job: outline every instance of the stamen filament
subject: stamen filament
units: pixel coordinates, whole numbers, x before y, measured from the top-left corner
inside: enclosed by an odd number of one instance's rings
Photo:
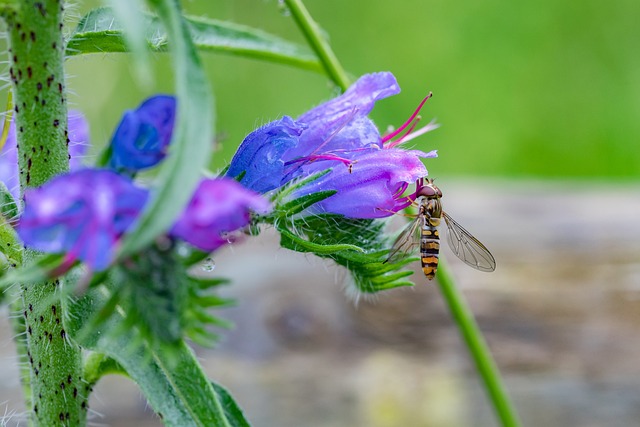
[[[383,137],[382,140],[383,144],[392,139],[399,134],[404,131],[405,128],[410,125],[418,115],[421,109],[424,105],[428,99],[432,97],[431,91],[421,102],[417,108],[407,121],[395,131]]]

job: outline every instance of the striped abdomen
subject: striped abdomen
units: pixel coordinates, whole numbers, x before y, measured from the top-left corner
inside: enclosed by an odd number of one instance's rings
[[[426,277],[431,281],[435,276],[439,259],[439,247],[440,249],[439,235],[437,227],[440,223],[440,218],[432,217],[428,215],[424,215],[421,230],[420,242],[421,262],[423,271]]]

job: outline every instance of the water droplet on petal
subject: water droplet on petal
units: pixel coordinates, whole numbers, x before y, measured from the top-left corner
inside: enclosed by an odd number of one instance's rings
[[[202,266],[202,270],[206,272],[210,272],[214,270],[215,268],[215,261],[210,257],[209,257],[203,261]]]

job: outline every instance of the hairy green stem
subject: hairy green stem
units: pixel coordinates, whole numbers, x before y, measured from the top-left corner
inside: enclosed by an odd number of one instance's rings
[[[13,86],[15,125],[17,139],[21,191],[42,185],[52,177],[68,170],[68,146],[67,111],[63,64],[64,50],[62,15],[64,4],[63,0],[23,0],[13,9],[3,9],[3,16],[8,24],[10,77]],[[22,283],[23,314],[26,331],[26,355],[30,370],[31,407],[30,424],[40,426],[77,426],[86,424],[88,388],[81,378],[81,349],[68,338],[64,327],[65,317],[65,306],[58,293],[60,282],[56,280],[42,283]],[[25,264],[33,261],[39,254],[27,250],[24,254]]]
[[[344,91],[350,86],[350,80],[341,64],[332,50],[328,42],[322,34],[320,28],[311,16],[301,0],[285,0],[286,5],[290,11],[292,16],[312,48],[318,56],[327,74],[333,81],[338,86]]]
[[[464,297],[456,285],[452,275],[445,260],[441,256],[437,272],[438,284],[444,299],[459,329],[464,341],[480,375],[495,411],[503,427],[516,427],[521,425],[515,408],[511,401],[504,385],[497,367],[485,340]]]
[[[25,402],[25,406],[29,407],[31,398],[30,375],[29,361],[27,355],[27,343],[25,319],[21,314],[23,310],[23,306],[21,296],[17,286],[13,286],[4,292],[0,291],[0,303],[3,296],[8,295],[11,314],[10,321],[17,350],[20,373],[20,379],[23,390]],[[21,266],[23,253],[21,244],[11,224],[4,215],[0,219],[0,251],[3,263],[2,270],[7,271]]]

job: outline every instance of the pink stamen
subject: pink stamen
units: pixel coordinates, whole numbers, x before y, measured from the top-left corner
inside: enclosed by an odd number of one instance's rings
[[[403,134],[400,138],[394,141],[389,141],[389,143],[384,147],[387,149],[393,148],[396,146],[405,142],[405,138],[413,131],[421,118],[422,117],[418,116],[411,126],[408,131]]]
[[[400,139],[403,144],[422,135],[430,131],[437,129],[440,125],[436,123],[434,119],[427,125],[414,132],[413,133],[409,132]],[[391,148],[390,146],[387,148]]]
[[[428,96],[423,99],[417,108],[408,120],[401,126],[395,131],[383,137],[382,140],[383,144],[392,139],[399,134],[404,131],[405,128],[410,125],[413,121],[418,115],[421,109],[424,105],[428,99],[432,97],[431,91]]]

